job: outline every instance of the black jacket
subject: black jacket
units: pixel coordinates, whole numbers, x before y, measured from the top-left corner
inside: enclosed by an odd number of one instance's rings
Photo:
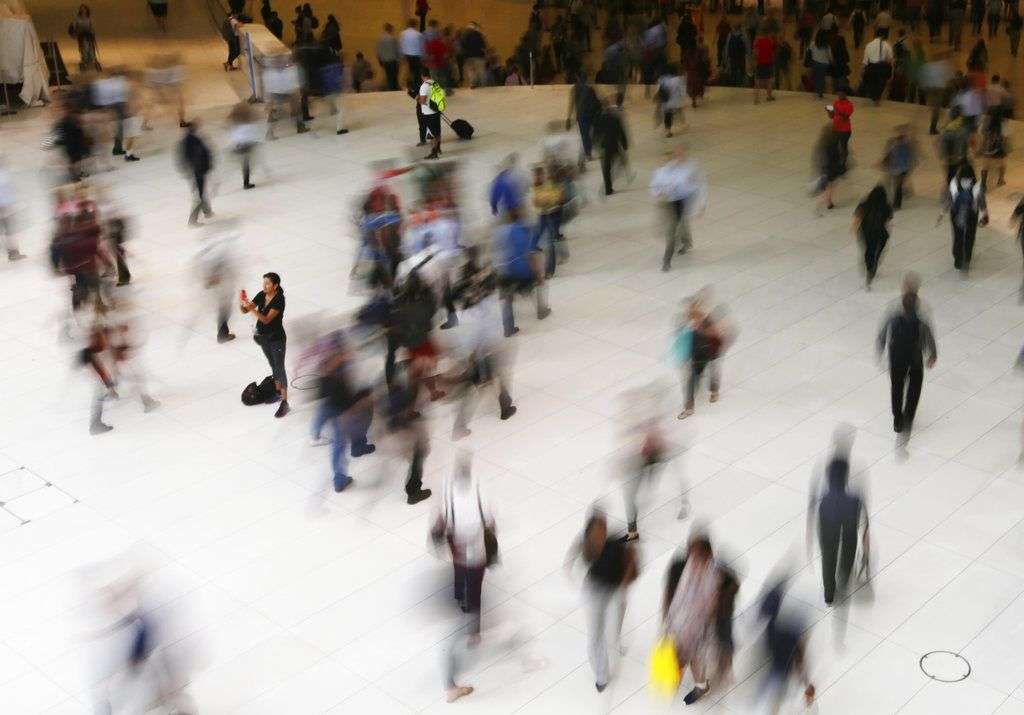
[[[937,357],[936,346],[930,324],[915,311],[907,312],[901,308],[890,315],[885,322],[877,340],[878,351],[882,352],[888,344],[890,360],[895,363],[921,365],[923,358],[923,354],[926,350],[932,359]]]
[[[594,123],[594,138],[605,153],[615,154],[628,149],[628,140],[620,114],[615,110],[606,108],[596,119]]]
[[[180,157],[182,164],[195,174],[207,174],[213,167],[213,157],[204,141],[196,134],[189,131],[181,142],[180,151]]]

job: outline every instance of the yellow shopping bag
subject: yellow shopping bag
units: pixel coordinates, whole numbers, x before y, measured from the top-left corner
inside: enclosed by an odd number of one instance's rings
[[[653,649],[650,660],[650,676],[652,689],[659,694],[669,699],[675,696],[681,681],[681,672],[677,657],[675,646],[672,640],[666,637],[662,637]]]

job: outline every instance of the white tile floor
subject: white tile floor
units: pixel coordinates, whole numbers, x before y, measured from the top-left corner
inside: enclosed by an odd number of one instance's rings
[[[696,520],[708,525],[722,553],[744,576],[738,606],[746,612],[775,565],[786,559],[796,573],[792,594],[811,620],[811,655],[821,713],[1024,713],[1024,670],[1017,652],[1024,621],[1024,480],[1019,468],[1019,379],[1011,367],[1024,336],[1024,314],[1019,307],[1020,257],[1006,219],[1024,180],[1014,160],[1007,186],[991,194],[993,225],[981,231],[971,277],[964,282],[952,270],[947,228],[934,226],[939,179],[930,146],[873,292],[864,292],[849,222],[852,205],[878,179],[874,165],[893,125],[924,120],[917,107],[858,105],[852,147],[858,166],[839,191],[840,208],[818,218],[807,195],[810,143],[824,117],[820,103],[800,94],[756,108],[743,93],[715,89],[681,135],[711,176],[711,206],[695,224],[696,250],[662,275],[656,212],[643,187],[667,142],[650,128],[650,106],[637,96],[629,102],[637,182],[607,201],[597,197],[567,230],[573,255],[551,286],[552,318],[541,324],[522,312],[514,390],[520,413],[501,423],[490,405],[477,416],[468,446],[499,515],[504,563],[486,577],[484,622],[495,628],[465,675],[478,692],[453,707],[442,703],[441,658],[461,623],[447,612],[447,569],[425,546],[431,502],[407,508],[400,487],[403,461],[385,439],[378,454],[354,464],[357,487],[338,496],[328,491],[327,452],[305,447],[309,403],[282,421],[237,401],[241,386],[264,371],[262,356],[248,339],[217,346],[211,314],[189,271],[198,236],[185,228],[189,188],[174,169],[171,150],[176,134],[166,123],[142,141],[143,161],[100,176],[136,218],[130,258],[149,337],[144,354],[162,408],[146,415],[128,398],[108,408],[114,432],[94,439],[86,431],[91,378],[72,366],[72,347],[58,338],[68,293],[45,269],[47,156],[37,148],[49,120],[37,109],[0,125],[0,140],[23,193],[21,242],[31,261],[1,268],[0,293],[8,314],[3,385],[8,404],[0,435],[0,702],[4,713],[89,713],[101,647],[88,638],[90,565],[129,550],[148,567],[152,607],[171,622],[171,652],[198,663],[190,688],[203,713],[668,712],[646,689],[646,656],[657,630],[658,590],[669,555]],[[398,94],[349,98],[350,135],[285,136],[264,151],[272,179],[257,171],[258,190],[246,193],[223,141],[225,107],[207,110],[209,132],[221,150],[214,207],[221,216],[243,216],[246,288],[269,269],[283,275],[293,347],[358,304],[347,278],[355,245],[347,213],[374,159],[414,155],[412,107]],[[643,510],[645,572],[632,591],[618,676],[605,695],[595,694],[587,663],[578,585],[560,571],[564,551],[597,497],[619,518],[619,393],[660,379],[673,399],[679,389],[665,359],[672,316],[683,297],[709,282],[731,309],[740,337],[725,362],[723,400],[684,424],[669,420],[674,439],[687,448]],[[869,497],[876,544],[873,599],[856,598],[846,613],[827,613],[820,599],[816,564],[804,556],[805,507],[812,471],[840,419],[860,427],[856,451]],[[484,188],[500,159],[514,149],[533,162],[543,126],[565,110],[564,88],[459,92],[452,109],[479,128],[473,143],[446,145],[463,163],[469,237],[488,233]],[[938,333],[939,364],[927,377],[909,460],[896,456],[887,407],[888,382],[871,349],[879,319],[906,269],[921,272]],[[735,688],[713,693],[703,711],[744,714],[755,706],[761,661],[742,614]],[[969,680],[955,685],[931,682],[918,669],[920,655],[934,649],[961,651],[974,666]],[[427,484],[437,485],[458,453],[448,439],[448,406],[436,408]],[[679,478],[688,488],[693,518],[677,522]],[[593,171],[584,180],[595,197],[599,177]]]

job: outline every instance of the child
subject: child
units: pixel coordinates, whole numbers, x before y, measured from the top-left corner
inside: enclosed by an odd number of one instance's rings
[[[366,60],[362,52],[357,52],[355,61],[352,70],[352,80],[353,88],[357,93],[361,91],[363,83],[372,79],[374,75],[373,71],[370,65]]]

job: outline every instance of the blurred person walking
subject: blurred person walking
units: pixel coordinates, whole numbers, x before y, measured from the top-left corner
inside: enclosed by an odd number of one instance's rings
[[[943,210],[949,211],[953,237],[952,249],[954,260],[954,268],[961,271],[963,276],[967,276],[972,258],[976,232],[978,227],[987,225],[988,215],[985,193],[982,184],[976,180],[975,172],[969,163],[963,163],[950,182],[948,200],[944,203]]]
[[[91,11],[88,5],[81,4],[75,17],[68,28],[69,35],[76,39],[80,56],[79,65],[80,71],[84,71],[89,68],[95,69],[98,73],[103,70],[99,62],[95,32],[91,16]]]
[[[639,540],[638,521],[640,492],[652,489],[662,468],[671,459],[670,450],[656,417],[651,417],[642,420],[631,432],[630,439],[636,446],[626,458],[623,465],[626,473],[626,480],[623,486],[623,498],[627,522],[627,532],[622,538],[627,542]],[[688,511],[684,485],[681,498],[682,503],[678,518],[683,518]]]
[[[603,98],[602,103],[602,111],[595,120],[593,131],[594,139],[601,151],[601,166],[605,196],[611,196],[614,192],[612,177],[612,171],[615,164],[620,161],[624,164],[629,143],[620,109],[612,106],[608,98]]]
[[[394,28],[389,22],[383,26],[383,32],[379,37],[376,44],[376,57],[385,74],[386,82],[386,89],[390,91],[399,91],[399,45],[398,40],[394,35]]]
[[[665,129],[665,138],[672,138],[672,131],[673,120],[677,112],[682,119],[683,106],[686,100],[686,87],[685,80],[680,76],[678,67],[674,62],[665,66],[664,74],[658,77],[655,98],[657,105],[657,115],[660,119]]]
[[[288,401],[288,381],[285,364],[287,337],[283,324],[283,318],[285,310],[285,295],[278,273],[270,272],[263,275],[263,288],[250,301],[244,289],[240,295],[239,303],[242,314],[252,313],[257,320],[253,339],[261,348],[271,368],[280,403],[275,413],[275,418],[282,418],[290,412]]]
[[[866,288],[869,290],[877,272],[880,259],[889,238],[888,224],[893,217],[893,209],[889,204],[885,189],[880,185],[874,187],[865,199],[855,208],[852,231],[859,236],[863,251],[866,274]]]
[[[1016,229],[1017,239],[1022,255],[1022,259],[1024,259],[1024,198],[1020,198],[1010,217],[1010,225]],[[1024,275],[1022,275],[1022,281],[1019,293],[1019,303],[1024,304]]]
[[[253,156],[265,134],[265,129],[248,102],[240,102],[234,107],[229,115],[231,125],[229,136],[234,152],[240,159],[244,190],[254,189],[256,185],[251,182],[251,167]]]
[[[721,309],[710,305],[710,289],[705,288],[690,301],[687,312],[687,329],[691,332],[690,343],[689,369],[686,375],[684,410],[677,416],[680,420],[685,419],[694,414],[696,390],[705,371],[709,373],[710,389],[709,402],[714,403],[719,400],[720,377],[720,368],[718,359],[723,355],[731,340]]]
[[[549,174],[542,165],[534,168],[534,180],[532,190],[532,203],[538,214],[537,241],[538,248],[545,242],[548,248],[545,264],[545,278],[553,278],[560,253],[563,249],[564,241],[560,239],[562,207],[565,199],[561,186]]]
[[[894,56],[892,47],[886,40],[887,33],[883,34],[882,29],[877,29],[875,38],[865,46],[863,57],[862,92],[865,96],[870,97],[876,106],[880,105],[880,100],[887,84],[892,74]]]
[[[774,101],[773,88],[775,80],[774,73],[776,53],[776,42],[774,37],[770,35],[762,28],[753,44],[752,51],[753,55],[755,84],[754,93],[754,104],[760,104],[761,89],[766,90],[766,99],[770,102]]]
[[[809,45],[804,55],[804,66],[809,68],[811,72],[813,90],[820,100],[823,96],[826,86],[826,81],[829,69],[832,64],[832,56],[828,33],[820,29],[815,36],[813,43]]]
[[[188,220],[188,225],[193,227],[199,225],[198,218],[201,210],[207,219],[213,216],[206,192],[207,186],[206,182],[207,176],[213,167],[213,155],[205,141],[199,133],[200,123],[197,117],[187,124],[184,136],[179,146],[179,162],[183,169],[189,173],[192,179],[195,196],[195,202]]]
[[[602,106],[594,88],[590,85],[585,71],[579,71],[576,76],[576,80],[571,89],[570,93],[567,117],[565,123],[567,132],[571,127],[574,115],[581,135],[582,153],[579,159],[579,164],[582,169],[586,161],[592,160],[592,137],[593,123],[602,110]]]
[[[809,677],[807,663],[807,622],[792,608],[786,606],[785,598],[787,585],[784,579],[769,587],[758,608],[758,617],[766,622],[764,643],[768,664],[758,698],[762,706],[761,712],[765,715],[777,715],[787,698],[791,680],[797,679],[803,688],[803,707],[810,707],[816,694],[816,690]]]
[[[847,97],[847,92],[845,86],[838,86],[836,90],[837,97],[832,104],[826,107],[826,111],[832,122],[832,128],[837,140],[841,156],[840,160],[844,173],[847,167],[849,156],[849,143],[852,136],[852,123],[851,118],[854,111],[854,105]]]
[[[818,206],[824,204],[828,210],[835,209],[834,198],[835,183],[845,173],[841,139],[830,124],[823,127],[813,151],[814,165],[813,170],[817,173],[813,193],[820,193],[821,198]]]
[[[694,686],[684,698],[684,703],[691,706],[711,690],[708,676],[709,657],[713,639],[713,628],[721,583],[721,576],[714,560],[710,542],[704,535],[698,535],[689,540],[685,561],[673,589],[668,581],[663,597],[661,611],[663,632],[675,645],[678,663],[682,671],[689,665],[694,681]]]
[[[919,153],[909,125],[904,124],[897,127],[895,135],[888,140],[882,160],[882,168],[889,176],[892,195],[892,210],[901,210],[906,181],[917,164]]]
[[[9,262],[14,262],[25,258],[26,256],[20,252],[16,238],[15,211],[17,207],[17,195],[13,176],[6,163],[5,157],[0,154],[0,237]]]
[[[505,337],[510,337],[519,331],[515,324],[514,309],[514,296],[532,290],[535,294],[537,320],[544,320],[551,312],[547,299],[547,289],[544,277],[543,259],[537,246],[537,231],[527,224],[518,210],[509,210],[508,222],[498,228],[494,236],[492,253],[502,297],[502,319]]]
[[[422,76],[422,60],[425,53],[425,47],[422,32],[416,29],[418,23],[413,19],[409,19],[407,23],[406,29],[401,32],[399,38],[399,45],[401,53],[407,65],[410,82],[417,82]]]
[[[584,591],[587,614],[588,659],[595,679],[596,690],[601,693],[606,689],[611,676],[609,664],[607,634],[610,615],[614,640],[622,652],[621,631],[627,605],[628,588],[639,576],[639,559],[633,546],[617,536],[609,536],[606,515],[596,510],[590,515],[582,535],[571,547],[566,560],[566,570],[571,569],[577,559],[582,558],[587,567]]]
[[[234,340],[236,336],[230,331],[229,321],[234,298],[237,279],[237,251],[236,246],[238,239],[237,230],[233,221],[225,225],[211,224],[200,245],[196,258],[197,263],[205,288],[212,297],[216,309],[217,343],[225,343]]]
[[[982,118],[982,122],[978,152],[981,165],[981,176],[980,183],[982,192],[987,193],[989,173],[993,171],[997,172],[996,188],[1006,185],[1005,176],[1009,141],[1007,134],[1007,127],[1004,121],[1004,107],[999,103],[993,103]]]
[[[919,281],[915,275],[909,275],[904,278],[900,307],[889,310],[875,344],[879,359],[888,347],[891,390],[891,402],[895,432],[901,435],[904,443],[909,439],[921,392],[924,365],[931,369],[937,360],[936,346],[931,325],[920,313],[918,294]]]
[[[703,211],[707,202],[707,183],[697,162],[689,157],[685,148],[681,147],[674,152],[667,153],[665,163],[655,171],[650,184],[650,191],[653,197],[661,201],[666,222],[666,239],[661,271],[666,272],[670,269],[672,257],[678,244],[680,254],[686,253],[692,246],[692,236],[689,224],[689,218]]]
[[[836,600],[842,601],[846,598],[858,548],[858,543],[862,544],[862,559],[866,568],[870,552],[868,512],[860,495],[848,489],[850,473],[850,455],[855,434],[852,427],[844,426],[837,429],[833,437],[831,452],[825,468],[824,479],[813,487],[808,508],[807,527],[808,544],[811,543],[812,530],[816,529],[821,555],[824,601],[827,606],[832,606]]]
[[[488,85],[486,77],[486,57],[487,43],[476,22],[470,22],[468,26],[462,33],[460,37],[460,49],[464,59],[464,65],[468,78],[467,84],[471,89]]]

